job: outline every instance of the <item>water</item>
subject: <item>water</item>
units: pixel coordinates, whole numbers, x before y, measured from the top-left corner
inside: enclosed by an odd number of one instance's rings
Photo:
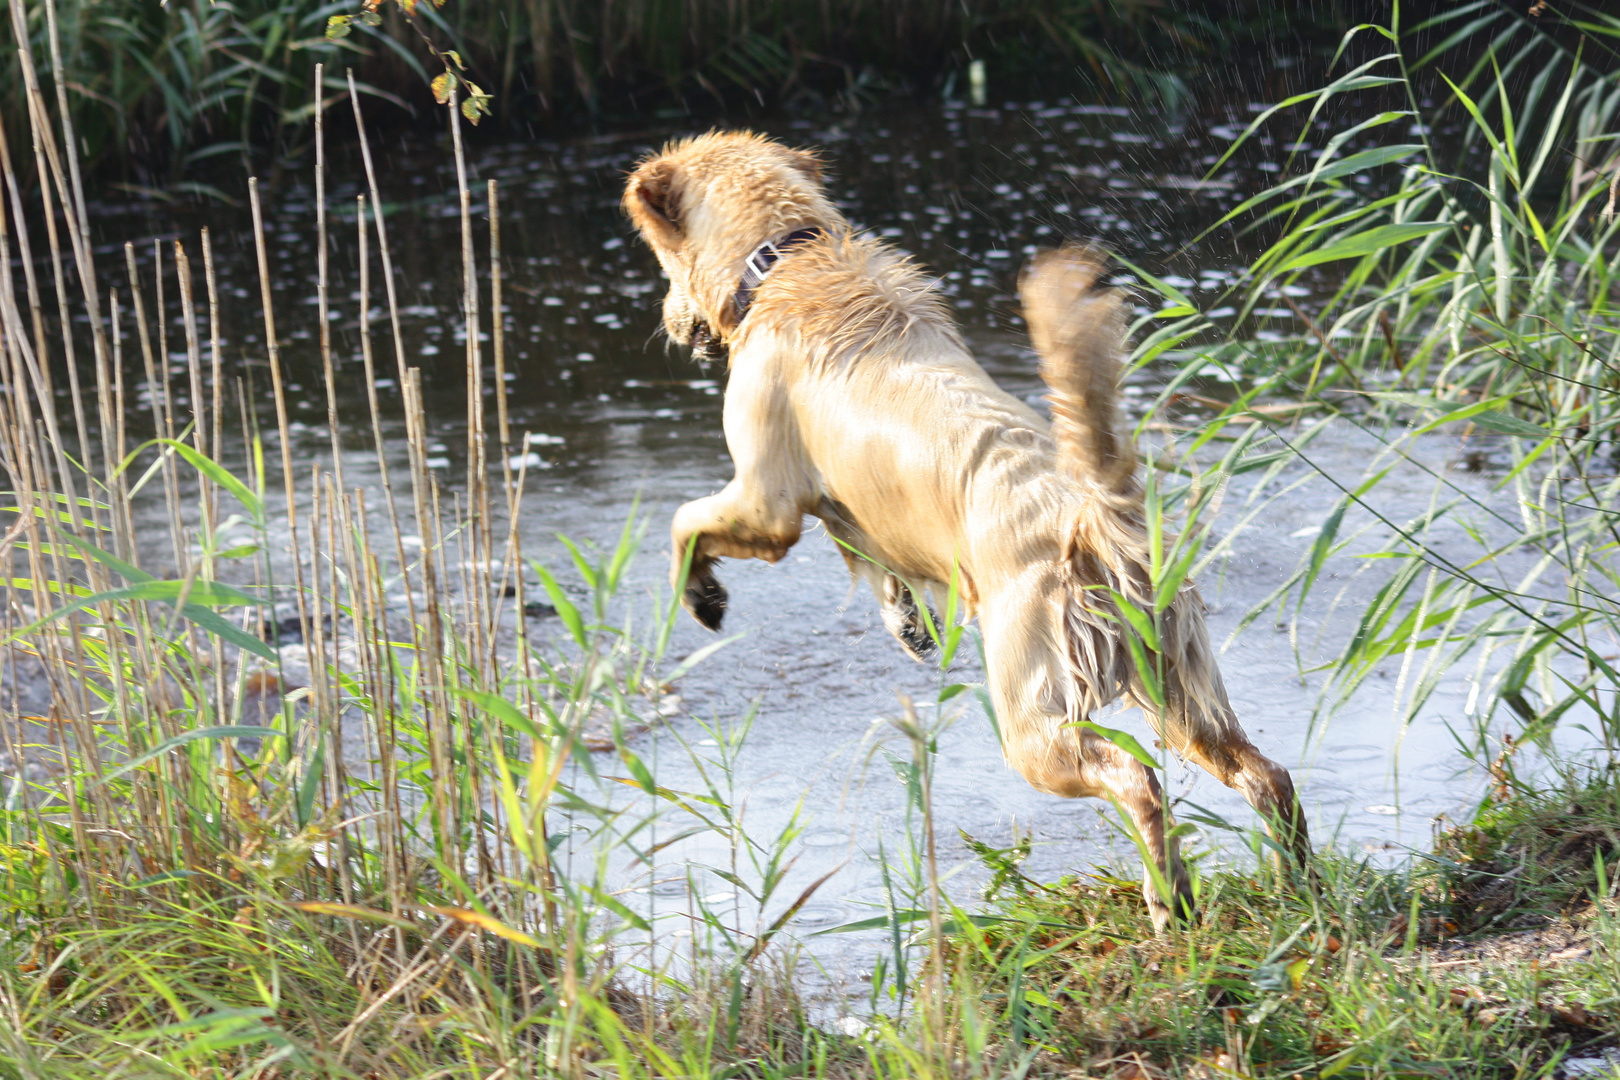
[[[1252,114],[1244,105],[1171,126],[1156,118],[1054,102],[994,110],[909,106],[833,123],[783,122],[771,133],[824,150],[837,201],[856,222],[890,238],[936,271],[981,362],[1006,389],[1035,402],[1043,392],[1015,310],[1014,278],[1027,253],[1067,235],[1094,236],[1210,305],[1246,259],[1226,233],[1185,248],[1203,226],[1268,181],[1283,148],[1262,141],[1215,185],[1198,178]],[[611,545],[635,499],[653,524],[626,593],[648,598],[664,577],[667,520],[681,501],[713,492],[731,476],[719,422],[724,376],[664,347],[656,329],[663,281],[617,209],[623,174],[675,129],[630,132],[571,143],[493,146],[474,153],[474,176],[501,181],[510,379],[504,387],[515,432],[532,434],[525,531],[531,556],[562,566],[556,532]],[[876,747],[897,715],[900,695],[931,701],[939,676],[907,659],[882,627],[870,595],[852,590],[840,555],[817,528],[779,565],[727,562],[720,573],[732,595],[726,630],[743,636],[682,680],[683,713],[636,745],[669,787],[697,787],[698,779],[672,733],[712,756],[694,716],[732,719],[757,706],[757,722],[735,769],[752,831],[772,837],[802,800],[807,825],[777,910],[814,878],[843,865],[799,917],[802,932],[872,916],[882,898],[876,848],[903,844],[904,795]],[[1462,767],[1451,731],[1466,729],[1470,683],[1462,670],[1448,675],[1416,723],[1404,728],[1394,706],[1400,664],[1378,673],[1330,724],[1311,726],[1318,686],[1300,677],[1296,649],[1311,658],[1341,641],[1377,585],[1377,575],[1346,555],[1328,565],[1343,590],[1319,589],[1293,633],[1268,614],[1231,642],[1220,661],[1239,716],[1262,751],[1295,769],[1315,838],[1385,855],[1427,842],[1435,815],[1459,812],[1482,791],[1482,777]],[[379,165],[402,292],[406,362],[424,370],[434,465],[452,488],[465,472],[465,381],[459,312],[459,228],[449,156],[433,145],[379,146]],[[989,726],[966,695],[938,756],[935,801],[943,862],[954,870],[968,863],[956,829],[1001,847],[1019,830],[1036,840],[1027,871],[1040,880],[1105,862],[1134,873],[1135,857],[1099,817],[1106,804],[1041,796],[1004,766]],[[1285,497],[1261,504],[1239,532],[1256,474],[1235,480],[1217,526],[1231,547],[1201,578],[1214,639],[1222,643],[1294,567],[1341,492],[1297,464],[1268,490],[1301,480]],[[269,205],[272,263],[301,459],[328,451],[314,327],[313,204],[303,180],[289,180]],[[102,243],[155,234],[188,237],[206,219],[222,259],[228,362],[264,387],[251,235],[243,213],[124,203],[94,208]],[[334,151],[333,333],[350,483],[375,477],[358,353],[352,206],[361,167],[351,149]],[[1379,491],[1397,521],[1428,507],[1437,474],[1498,505],[1485,480],[1456,471],[1447,442],[1421,442]],[[666,848],[650,880],[622,867],[625,887],[651,886],[661,905],[684,903],[686,862],[724,865],[730,854],[707,837]],[[1321,433],[1312,454],[1325,471],[1354,482],[1381,447],[1374,435],[1340,428]],[[815,939],[811,952],[836,987],[856,989],[877,945],[871,934]],[[1172,793],[1245,827],[1254,819],[1238,798],[1196,770],[1171,768]],[[392,455],[404,460],[397,383],[384,323],[374,327]],[[1262,306],[1256,337],[1301,334],[1293,303],[1311,305],[1309,287]],[[1124,399],[1133,416],[1155,390],[1155,372],[1134,376]],[[677,656],[713,640],[686,620],[674,638]],[[949,886],[961,902],[973,898],[971,866]],[[952,679],[980,677],[968,646]],[[1369,532],[1352,549],[1371,550],[1381,537]],[[730,887],[700,872],[701,889]]]

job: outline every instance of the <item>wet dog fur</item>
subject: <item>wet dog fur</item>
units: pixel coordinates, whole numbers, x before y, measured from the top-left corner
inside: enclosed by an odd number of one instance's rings
[[[1111,741],[1073,725],[1120,698],[1140,707],[1163,742],[1242,794],[1302,866],[1310,855],[1305,823],[1287,770],[1256,751],[1236,721],[1211,649],[1197,587],[1187,581],[1156,617],[1158,687],[1146,685],[1132,657],[1120,602],[1153,613],[1149,542],[1133,447],[1116,433],[1114,413],[1126,304],[1118,291],[1096,287],[1102,260],[1094,250],[1073,246],[1037,257],[1020,286],[1024,312],[1051,396],[1052,422],[998,388],[974,360],[930,281],[909,258],[869,236],[857,234],[825,194],[817,157],[750,133],[714,133],[670,144],[628,178],[623,206],[670,278],[662,315],[668,336],[729,357],[723,424],[736,475],[719,493],[682,505],[672,521],[673,579],[686,572],[684,603],[700,623],[718,629],[727,601],[714,569],[721,557],[780,560],[800,537],[804,517],[813,514],[842,545],[850,570],[870,583],[890,632],[919,660],[933,649],[912,587],[942,589],[953,579],[983,634],[989,688],[1007,760],[1036,788],[1059,796],[1109,796],[1130,815],[1172,894],[1162,897],[1147,874],[1143,893],[1161,929],[1192,907],[1189,883],[1167,831],[1163,795],[1155,773]],[[825,233],[784,253],[739,313],[736,297],[746,258],[762,245],[809,226]]]

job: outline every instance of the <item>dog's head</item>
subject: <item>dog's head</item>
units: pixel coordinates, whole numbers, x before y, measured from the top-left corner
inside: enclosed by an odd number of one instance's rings
[[[733,302],[747,257],[765,243],[800,228],[817,225],[830,230],[842,227],[844,220],[823,192],[820,163],[815,156],[752,133],[716,132],[670,144],[643,163],[629,176],[622,205],[657,257],[670,282],[664,303],[664,326],[671,339],[710,356],[722,352],[739,319]]]

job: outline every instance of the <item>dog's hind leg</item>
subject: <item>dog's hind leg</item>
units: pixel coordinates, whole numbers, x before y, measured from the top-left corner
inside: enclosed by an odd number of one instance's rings
[[[913,592],[901,578],[867,557],[869,542],[844,505],[824,496],[814,511],[836,543],[852,576],[867,581],[880,605],[884,625],[913,659],[925,663],[929,662],[936,649],[936,642],[928,630],[924,615],[926,599]],[[943,631],[936,614],[929,606],[927,613],[937,631]]]
[[[1180,859],[1177,842],[1167,834],[1163,792],[1155,772],[1120,747],[1091,732],[1015,731],[1005,718],[1001,721],[1004,751],[1009,762],[1038,790],[1065,797],[1097,796],[1111,799],[1131,820],[1145,857],[1143,894],[1156,929],[1165,933],[1175,922],[1190,919],[1195,911],[1191,885]],[[1168,896],[1162,896],[1149,862],[1168,888]],[[1062,722],[1049,717],[1051,725]]]
[[[1223,783],[1239,792],[1260,816],[1273,840],[1305,872],[1311,872],[1311,848],[1305,818],[1288,770],[1259,752],[1237,722],[1211,649],[1200,611],[1191,611],[1180,601],[1167,613],[1173,619],[1161,628],[1166,645],[1177,645],[1178,657],[1166,664],[1163,681],[1165,708],[1155,708],[1141,689],[1134,687],[1132,695],[1159,736],[1175,751],[1199,765]]]
[[[1142,843],[1144,859],[1155,869],[1145,871],[1143,892],[1156,928],[1163,931],[1178,919],[1190,917],[1194,906],[1190,882],[1180,861],[1176,843],[1168,833],[1163,793],[1155,771],[1123,749],[1093,732],[1072,726],[1069,719],[1083,717],[1115,696],[1111,687],[1100,693],[1074,672],[1062,653],[1062,589],[1054,571],[1030,573],[987,601],[979,616],[986,649],[985,664],[1005,759],[1038,790],[1069,798],[1088,796],[1109,798],[1129,817]],[[1166,888],[1162,894],[1154,879],[1161,878]]]
[[[885,626],[915,660],[925,663],[929,662],[936,650],[936,643],[923,616],[924,605],[910,588],[894,574],[883,574],[879,588],[882,615]],[[930,607],[927,615],[938,633],[942,630],[937,616]]]
[[[1223,689],[1219,691],[1214,705],[1228,720],[1222,725],[1170,721],[1162,737],[1177,751],[1213,775],[1224,784],[1240,793],[1260,816],[1269,835],[1301,870],[1311,873],[1311,846],[1305,817],[1287,768],[1265,756],[1252,744],[1237,723]],[[1151,710],[1143,709],[1151,721],[1156,720]],[[1166,705],[1175,708],[1173,693]]]

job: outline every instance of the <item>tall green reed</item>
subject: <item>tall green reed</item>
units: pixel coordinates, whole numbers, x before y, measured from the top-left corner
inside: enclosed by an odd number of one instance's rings
[[[1231,293],[1210,306],[1237,301],[1238,321],[1222,328],[1184,294],[1147,275],[1165,302],[1145,323],[1138,363],[1164,356],[1182,361],[1159,402],[1181,392],[1212,363],[1242,380],[1237,400],[1198,426],[1197,442],[1228,438],[1237,424],[1270,425],[1271,453],[1315,465],[1307,440],[1322,430],[1279,427],[1278,398],[1366,434],[1376,451],[1362,476],[1322,473],[1342,493],[1297,570],[1249,620],[1272,608],[1287,622],[1325,585],[1327,560],[1358,548],[1378,587],[1327,664],[1323,717],[1342,705],[1382,666],[1396,666],[1395,713],[1409,724],[1454,669],[1472,671],[1471,730],[1461,732],[1475,754],[1489,754],[1487,731],[1506,717],[1514,740],[1543,743],[1558,724],[1574,717],[1611,754],[1620,736],[1613,640],[1620,625],[1613,554],[1617,511],[1613,252],[1617,233],[1605,203],[1614,166],[1607,133],[1620,102],[1616,78],[1485,3],[1464,5],[1409,31],[1398,21],[1355,31],[1386,46],[1317,91],[1298,95],[1265,111],[1233,145],[1228,156],[1263,127],[1298,123],[1301,148],[1346,94],[1382,95],[1383,108],[1330,135],[1311,161],[1295,150],[1279,183],[1241,203],[1222,219],[1263,237],[1263,250]],[[1257,305],[1325,282],[1327,299],[1318,311],[1295,313],[1306,331],[1269,343],[1256,341]],[[1415,463],[1432,475],[1434,497],[1426,512],[1396,517],[1380,496],[1392,468]],[[1446,69],[1464,33],[1490,34],[1491,49],[1454,80]],[[1423,466],[1423,447],[1443,435],[1456,439],[1447,467]],[[1408,57],[1409,41],[1456,31],[1419,59]],[[1486,487],[1457,479],[1455,465],[1481,472]],[[1469,551],[1443,539],[1461,532]]]

